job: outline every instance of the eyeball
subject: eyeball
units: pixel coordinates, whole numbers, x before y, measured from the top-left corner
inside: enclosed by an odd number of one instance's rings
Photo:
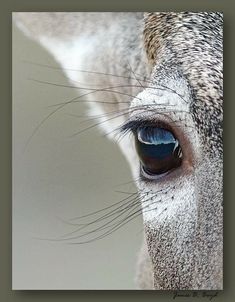
[[[180,166],[182,162],[182,150],[178,140],[175,137],[172,132],[167,129],[149,126],[137,129],[135,137],[136,148],[141,164],[143,170],[147,176],[160,176],[164,174],[168,173],[172,170]]]

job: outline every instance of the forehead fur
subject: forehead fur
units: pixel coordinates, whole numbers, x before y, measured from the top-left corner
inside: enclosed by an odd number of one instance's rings
[[[221,13],[211,13],[207,12],[199,13],[184,12],[180,13],[149,13],[145,15],[144,42],[148,58],[155,71],[156,75],[152,75],[157,79],[159,70],[164,69],[169,72],[177,70],[188,82],[193,96],[193,100],[190,106],[190,110],[196,126],[207,152],[214,155],[222,156],[222,131],[223,109],[222,105],[223,99],[223,76],[222,71],[223,67],[222,56],[222,49],[223,45],[222,34],[223,18]]]

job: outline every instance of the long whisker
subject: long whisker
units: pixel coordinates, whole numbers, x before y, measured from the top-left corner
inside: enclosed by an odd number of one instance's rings
[[[95,71],[91,71],[79,69],[69,68],[64,68],[63,66],[63,70],[61,67],[52,66],[45,64],[38,63],[25,60],[22,61],[24,62],[33,65],[39,66],[51,69],[63,71],[64,70],[77,72],[93,74],[100,75],[109,76],[119,78],[127,79],[131,80],[135,80],[136,79],[128,76],[126,76],[109,73]],[[141,81],[149,81],[150,83],[150,80],[141,79]]]
[[[77,216],[73,218],[69,219],[69,221],[73,221],[79,219],[89,217],[101,212],[106,211],[106,210],[118,205],[121,203],[122,203],[128,199],[129,197],[130,199],[130,196],[129,196],[126,198],[122,199],[122,200],[115,203],[111,205],[101,209],[85,215],[79,216]],[[138,192],[135,192],[131,194],[131,197],[134,195],[138,194]]]
[[[98,88],[88,88],[80,86],[75,86],[66,84],[61,84],[45,81],[35,79],[31,78],[28,78],[28,80],[43,84],[45,84],[53,86],[67,88],[83,90],[89,90],[91,91],[89,94],[93,92],[105,92],[118,93],[125,96],[134,97],[138,99],[137,97],[130,94],[125,93],[117,91],[112,90],[112,89],[119,88],[143,88],[143,89],[147,88],[161,90],[168,90],[175,94],[177,94],[183,101],[187,103],[182,96],[175,91],[175,90],[161,84],[162,85],[160,85],[156,83],[155,84],[154,86],[147,86],[130,84],[110,86],[106,87]],[[156,94],[151,93],[154,95]]]
[[[134,202],[130,205],[127,208],[125,214],[127,214],[126,217],[125,217],[120,220],[116,220],[120,217],[125,213],[123,212],[115,217],[114,218],[98,228],[96,228],[83,234],[78,235],[71,237],[67,237],[69,234],[64,238],[50,239],[36,238],[34,238],[39,240],[60,241],[58,242],[65,241],[69,241],[84,237],[107,229],[109,230],[100,235],[88,240],[72,243],[67,243],[70,244],[83,244],[88,243],[99,240],[111,234],[122,227],[128,223],[132,220],[136,218],[141,214],[144,213],[158,209],[158,206],[153,208],[148,209],[149,206],[154,204],[157,203],[161,202],[161,199],[159,199],[150,204],[144,205],[140,208],[136,210],[134,210],[140,206],[139,200],[138,202]],[[153,199],[152,195],[151,197],[148,198],[144,200],[144,204],[148,201]],[[164,208],[163,211],[158,214],[159,217],[167,208]],[[81,230],[79,229],[71,233],[75,233]]]
[[[113,74],[111,73],[107,73],[95,71],[82,70],[69,68],[63,68],[63,70],[64,70],[80,72],[85,73],[93,74],[102,75],[120,78],[132,80],[136,80],[148,83],[158,85],[156,86],[164,88],[164,90],[168,90],[176,94],[186,103],[188,102],[179,94],[175,90],[168,87],[162,84],[160,85],[148,78],[138,78],[135,76],[134,78],[126,76]],[[29,63],[30,64],[48,68],[59,70],[62,70],[60,67],[57,67],[44,64],[31,62],[26,60],[24,60],[25,63]],[[151,88],[156,88],[155,86]],[[78,81],[74,81],[72,82],[76,82]]]
[[[101,226],[97,228],[97,227],[90,231],[87,231],[86,233],[72,237],[63,238],[63,237],[58,238],[54,239],[46,239],[44,240],[57,241],[65,241],[73,239],[76,239],[80,237],[83,237],[98,231],[102,231],[104,227],[108,226],[110,223],[114,221],[121,216],[127,212],[127,210],[132,209],[130,208],[140,203],[139,202],[139,201],[132,204],[131,204],[121,211],[121,213],[119,212],[115,213],[119,215],[117,215],[113,218]],[[81,230],[83,229],[81,228],[78,229],[72,232],[65,235],[65,236],[69,236],[67,235],[72,234]],[[42,241],[42,238],[41,239]]]
[[[103,217],[86,224],[79,228],[69,233],[65,234],[62,238],[67,240],[74,239],[78,237],[82,237],[86,236],[95,232],[101,231],[105,228],[107,227],[118,218],[124,214],[125,214],[131,209],[135,206],[139,206],[139,202],[138,197],[134,199],[138,200],[137,201],[133,202],[134,200],[128,203],[128,205],[123,208],[116,210],[112,213],[107,215],[104,215]],[[95,224],[95,228],[92,230],[78,236],[74,237],[68,237],[68,236],[78,232],[90,226]],[[98,221],[98,223],[114,216],[115,217],[105,223],[101,226],[100,227],[96,227]]]
[[[128,65],[130,69],[132,74],[133,74],[135,79],[144,90],[144,87],[140,81],[136,76],[128,60]]]
[[[62,104],[45,117],[34,129],[33,131],[27,140],[25,144],[23,152],[25,151],[31,140],[36,133],[45,122],[47,120],[57,112],[63,108],[68,104],[73,103],[73,101],[74,101],[80,98],[88,95],[95,92],[100,91],[98,90],[90,92],[81,95],[72,99],[69,101]],[[131,95],[123,93],[117,92],[119,93],[127,96],[131,96]]]
[[[136,214],[140,215],[145,209],[149,207],[149,205],[143,206],[142,207],[142,208],[135,211],[134,210],[138,207],[140,206],[140,202],[135,199],[133,199],[131,204],[124,208],[125,211],[117,211],[116,214],[119,214],[115,216],[115,217],[99,227],[85,233],[71,237],[67,237],[67,236],[78,232],[82,230],[81,228],[78,229],[70,233],[65,235],[66,237],[64,238],[52,239],[52,241],[57,241],[72,240],[84,237],[94,233],[102,231],[108,228],[109,228],[109,230],[101,235],[101,236],[96,237],[93,239],[100,239],[118,229],[122,224],[126,224],[130,219],[128,219],[132,217]],[[144,203],[145,203],[150,200],[152,200],[152,197],[150,197],[146,199],[145,198]],[[127,216],[120,220],[116,220],[124,214]],[[162,201],[160,199],[150,204],[160,203],[158,202]],[[155,209],[151,209],[149,210],[153,210]],[[86,243],[88,242],[87,240]]]
[[[35,128],[27,140],[25,144],[23,152],[24,151],[25,151],[31,140],[36,133],[45,122],[47,120],[57,112],[63,108],[65,107],[65,105],[77,102],[82,97],[98,92],[109,92],[116,93],[120,95],[126,96],[139,99],[137,96],[134,96],[130,94],[118,91],[112,90],[114,88],[120,88],[125,86],[126,85],[121,85],[117,86],[112,86],[100,89],[94,89],[88,88],[90,89],[84,88],[87,90],[93,90],[88,92],[81,95],[61,104],[60,106],[58,103],[58,107],[53,111],[46,116]],[[58,84],[49,82],[32,79],[30,79],[36,82],[58,86]],[[70,88],[73,87],[78,89],[82,89],[82,87],[63,85],[62,86],[62,87],[66,87],[66,86]],[[131,87],[139,87],[136,85],[129,85],[130,88]],[[153,88],[156,89],[156,87]]]
[[[119,229],[134,219],[138,217],[142,214],[142,209],[138,209],[138,210],[133,213],[132,213],[116,224],[108,231],[99,236],[96,237],[90,240],[82,241],[81,242],[69,243],[67,244],[81,244],[88,243],[102,239],[107,236],[111,234]],[[69,240],[77,239],[81,237],[76,236],[75,238],[66,238]],[[157,206],[156,208],[150,209],[145,211],[145,212],[152,211],[158,208]],[[163,212],[165,210],[164,208]]]
[[[158,206],[154,208],[148,209],[150,210],[144,210],[150,206],[148,204],[147,206],[134,212],[134,213],[129,214],[128,216],[123,219],[119,221],[108,231],[101,235],[94,238],[90,240],[80,242],[70,243],[68,244],[81,244],[88,243],[99,240],[111,234],[119,229],[134,219],[138,217],[143,213],[144,213],[158,209]],[[167,208],[164,208],[158,215],[158,217],[164,212],[165,212]],[[153,203],[157,203],[161,201],[159,200],[155,202]],[[78,238],[73,238],[76,239]]]

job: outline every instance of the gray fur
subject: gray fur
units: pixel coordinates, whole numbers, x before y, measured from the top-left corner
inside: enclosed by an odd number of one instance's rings
[[[70,58],[57,50],[57,45],[63,45],[67,50],[71,49],[71,61],[75,60],[77,68],[121,75],[126,78],[116,78],[108,75],[104,76],[86,73],[82,74],[82,80],[88,83],[93,82],[99,87],[110,87],[124,84],[128,86],[122,89],[122,93],[102,91],[88,97],[88,101],[100,97],[115,104],[109,105],[102,104],[90,107],[92,111],[107,112],[131,108],[129,117],[127,113],[117,119],[104,124],[104,131],[109,132],[130,118],[144,116],[150,112],[156,120],[163,117],[167,120],[174,120],[174,127],[183,143],[185,161],[180,169],[162,182],[148,182],[141,180],[137,183],[140,193],[142,206],[146,205],[152,209],[151,213],[143,215],[147,246],[144,242],[140,257],[137,276],[140,287],[144,289],[223,289],[223,238],[222,173],[223,165],[222,160],[223,152],[222,139],[223,103],[222,44],[222,13],[192,13],[185,12],[181,13],[149,13],[144,15],[140,13],[14,13],[13,17],[20,28],[28,35],[48,48],[65,69]],[[120,147],[129,160],[134,177],[139,175],[139,162],[131,139],[121,141]],[[78,61],[72,46],[83,37],[88,37],[92,44],[85,53],[78,49]],[[164,115],[160,115],[158,107],[166,101],[171,108],[170,112],[163,106]],[[136,80],[130,67],[140,79],[149,77],[152,83]],[[164,92],[158,87],[167,87]],[[80,73],[76,79],[81,78]]]

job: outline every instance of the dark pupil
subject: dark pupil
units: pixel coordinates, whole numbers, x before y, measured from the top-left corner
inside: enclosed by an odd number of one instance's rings
[[[154,175],[162,174],[181,165],[181,161],[182,153],[181,148],[178,141],[171,132],[163,128],[149,127],[137,129],[136,138],[136,148],[142,165],[146,173]]]

